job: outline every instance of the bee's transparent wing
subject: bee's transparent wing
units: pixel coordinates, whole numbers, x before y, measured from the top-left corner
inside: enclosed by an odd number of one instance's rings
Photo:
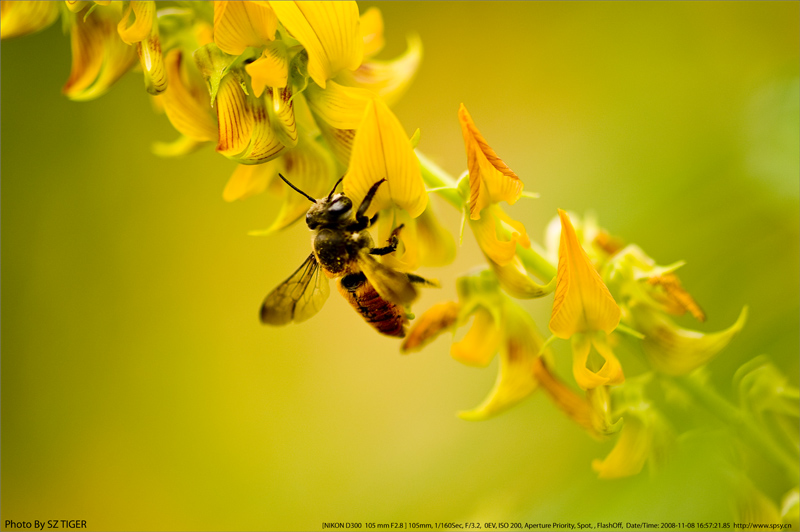
[[[329,295],[329,282],[312,252],[299,269],[272,291],[265,299],[262,305],[260,315],[262,323],[274,325],[283,325],[293,321],[298,323],[307,320],[319,311]]]
[[[418,292],[415,286],[406,274],[393,269],[379,262],[366,251],[362,251],[359,255],[358,263],[367,279],[377,291],[382,298],[392,303],[405,306],[410,304],[417,298]]]

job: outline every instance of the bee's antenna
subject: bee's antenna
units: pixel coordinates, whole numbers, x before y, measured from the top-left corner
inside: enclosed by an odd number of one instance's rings
[[[295,186],[285,178],[282,174],[278,173],[279,177],[288,185],[294,190],[302,195],[308,199],[313,203],[317,203],[316,199],[313,198]]]
[[[343,176],[335,183],[331,191],[328,196],[328,200],[330,200],[339,184],[343,181],[344,177],[345,176]]]

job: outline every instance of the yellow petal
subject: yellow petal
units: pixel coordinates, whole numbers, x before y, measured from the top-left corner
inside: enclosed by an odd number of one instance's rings
[[[154,142],[152,146],[153,153],[161,157],[181,157],[190,153],[202,146],[203,142],[199,142],[195,140],[182,135],[180,135],[174,142]]]
[[[461,104],[458,114],[466,149],[468,164],[470,191],[470,218],[476,220],[480,218],[481,210],[491,204],[504,200],[513,205],[522,194],[523,184],[519,178],[497,155],[488,144],[475,125],[465,106]]]
[[[420,66],[422,58],[422,40],[417,36],[409,36],[407,51],[396,59],[385,61],[374,60],[366,61],[355,71],[344,71],[336,78],[342,82],[350,86],[367,89],[380,96],[390,106],[397,102],[407,90]]]
[[[217,113],[217,119],[219,130],[219,137],[217,151],[227,157],[235,157],[244,152],[249,145],[255,122],[253,114],[252,103],[247,97],[235,73],[232,72],[221,80],[215,104]],[[259,111],[259,115],[263,114],[262,121],[266,120],[269,124],[266,108],[262,105]]]
[[[362,121],[368,104],[373,98],[369,92],[363,89],[349,87],[330,81],[324,90],[311,84],[305,92],[309,106],[318,122],[323,122],[334,128],[356,130]]]
[[[137,44],[137,50],[143,70],[145,78],[145,86],[148,93],[155,95],[163,93],[166,89],[168,85],[168,79],[164,59],[161,52],[161,44],[158,34],[153,34],[145,40]]]
[[[552,373],[544,362],[543,357],[539,357],[533,364],[533,371],[534,377],[556,406],[570,418],[596,438],[600,438],[595,422],[595,414],[589,401],[575,392]]]
[[[275,161],[271,161],[264,164],[256,165],[238,165],[236,169],[229,179],[223,191],[223,199],[228,202],[245,199],[251,196],[262,193],[267,187],[271,180],[278,172]]]
[[[280,41],[275,41],[266,46],[260,58],[250,64],[246,65],[245,69],[251,78],[254,96],[260,97],[267,86],[271,87],[280,88],[286,87],[288,79],[288,56],[285,45]]]
[[[370,57],[378,53],[384,47],[384,26],[382,16],[380,10],[376,7],[369,7],[360,17],[360,31],[363,42],[363,53],[364,57]]]
[[[0,17],[3,21],[0,25],[0,39],[22,36],[40,31],[51,25],[58,18],[59,12],[58,2],[22,1],[3,1],[0,5]]]
[[[507,305],[504,313],[502,326],[504,332],[501,339],[500,370],[494,387],[483,403],[471,411],[458,413],[461,418],[469,420],[482,420],[497,414],[516,404],[534,391],[538,383],[532,370],[533,365],[538,358],[542,341],[535,329],[535,324],[525,312],[515,306]]]
[[[573,374],[578,385],[586,390],[605,385],[614,385],[624,383],[624,376],[621,365],[613,352],[608,346],[602,333],[597,333],[593,335],[577,334],[572,337],[573,363]],[[594,371],[587,366],[592,345],[596,349],[598,354],[605,360],[599,371]]]
[[[530,247],[530,241],[523,225],[507,216],[499,206],[491,205],[480,219],[470,221],[470,226],[481,249],[491,260],[501,266],[508,265],[516,255],[517,242],[524,247]]]
[[[399,121],[387,106],[380,99],[372,99],[368,104],[364,117],[354,138],[350,163],[343,185],[346,195],[352,199],[355,205],[359,205],[371,187],[383,178],[388,181],[380,186],[367,214],[369,216],[394,204],[407,211],[412,218],[419,216],[425,209],[428,199],[417,160],[407,135]]]
[[[603,331],[609,334],[619,324],[620,310],[613,298],[578,241],[573,227],[566,213],[559,209],[562,227],[560,244],[556,291],[554,298],[553,310],[549,326],[555,336],[566,339],[578,332]]]
[[[455,302],[450,301],[439,303],[431,307],[415,320],[401,346],[401,352],[405,353],[418,351],[454,325],[457,321],[461,306]]]
[[[275,127],[275,120],[268,111],[266,104],[261,98],[246,97],[247,105],[251,112],[242,116],[240,120],[250,120],[252,124],[251,135],[246,148],[238,154],[232,156],[232,152],[223,154],[232,159],[243,164],[260,164],[275,158],[284,153],[287,148],[280,140]]]
[[[198,142],[211,141],[216,142],[218,138],[218,131],[216,122],[213,116],[208,94],[205,84],[192,61],[186,62],[180,49],[172,49],[165,58],[165,68],[168,81],[168,88],[159,97],[163,104],[166,115],[174,127],[188,138]]]
[[[455,259],[456,253],[455,239],[440,223],[433,209],[433,204],[429,203],[425,210],[416,220],[416,235],[419,248],[420,266],[441,267],[449,264]]]
[[[501,333],[491,313],[483,307],[478,307],[475,312],[472,325],[463,339],[452,344],[450,351],[452,357],[456,360],[467,365],[483,367],[489,364],[500,346]]]
[[[260,47],[274,39],[277,26],[277,19],[272,9],[260,3],[239,1],[214,1],[214,43],[223,51],[229,54],[238,56],[244,52],[247,47]]]
[[[407,212],[397,209],[390,208],[381,212],[379,219],[379,246],[387,242],[394,230],[402,224],[402,229],[397,233],[398,245],[395,252],[381,258],[382,263],[396,270],[407,272],[417,270],[420,265],[420,259],[416,220],[411,219]]]
[[[598,473],[598,477],[603,479],[620,478],[634,475],[639,473],[647,459],[652,443],[652,433],[638,416],[626,416],[620,436],[610,454],[603,460],[595,460],[592,464],[592,468]]]
[[[299,2],[282,1],[270,3],[278,18],[291,35],[303,45],[309,56],[308,71],[309,75],[320,87],[325,88],[327,80],[333,78],[343,69],[355,70],[361,63],[363,52],[363,43],[360,31],[358,7],[355,2],[324,1],[318,2]]]
[[[645,335],[642,347],[650,363],[656,370],[669,375],[684,375],[707,363],[728,344],[733,337],[742,329],[747,319],[747,307],[743,308],[737,321],[728,329],[715,333],[703,333],[678,327],[669,318],[658,312],[638,305],[632,310],[633,326]]]
[[[527,272],[520,258],[516,255],[508,264],[501,266],[487,257],[487,261],[494,272],[500,284],[504,291],[513,297],[520,299],[530,299],[543,297],[553,291],[555,284],[550,282],[548,285],[540,285],[528,276]]]
[[[280,142],[288,148],[294,147],[297,143],[298,139],[298,135],[293,106],[293,92],[291,87],[278,88],[274,86],[271,90],[272,94],[270,112],[270,117],[272,124],[272,128]]]
[[[72,65],[70,76],[61,91],[72,100],[83,101],[95,98],[103,94],[135,63],[136,51],[120,39],[116,26],[121,14],[112,6],[98,8],[87,17],[81,15],[75,16],[71,29]]]
[[[156,6],[154,1],[131,1],[117,26],[118,32],[122,41],[130,45],[146,40],[154,30]]]

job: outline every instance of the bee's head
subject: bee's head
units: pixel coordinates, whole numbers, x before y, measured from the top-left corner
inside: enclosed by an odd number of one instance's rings
[[[353,215],[353,205],[351,200],[342,193],[339,193],[325,198],[319,199],[308,211],[306,217],[306,222],[309,228],[313,230],[323,226],[338,225],[350,219]]]

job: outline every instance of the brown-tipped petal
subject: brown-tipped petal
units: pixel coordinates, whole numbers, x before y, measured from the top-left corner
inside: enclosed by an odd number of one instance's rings
[[[286,146],[280,141],[273,123],[274,119],[270,115],[263,99],[246,97],[248,112],[243,120],[250,120],[252,126],[249,141],[245,149],[237,154],[233,154],[233,148],[229,151],[222,154],[243,164],[259,164],[273,159],[285,152]],[[218,104],[222,102],[218,98]],[[238,110],[233,107],[233,111]]]
[[[58,18],[59,12],[58,2],[20,1],[3,1],[0,5],[0,18],[2,22],[0,26],[0,39],[11,38],[26,35],[40,31],[48,27]]]
[[[664,291],[664,297],[662,300],[668,312],[677,315],[682,315],[687,311],[691,313],[694,318],[701,322],[706,321],[706,315],[691,295],[683,287],[678,277],[674,274],[670,274],[656,275],[651,277],[647,280],[648,284],[661,287]]]
[[[280,142],[289,148],[294,147],[298,141],[298,135],[293,106],[293,92],[290,86],[282,88],[273,87],[271,91],[272,93],[270,112],[270,116],[272,120],[272,128]]]
[[[401,346],[401,352],[407,353],[418,351],[431,342],[442,333],[450,329],[457,321],[461,306],[456,302],[449,301],[447,302],[439,303],[431,307],[415,320]]]
[[[180,132],[187,137],[198,142],[211,141],[215,143],[218,139],[218,130],[209,99],[208,92],[200,75],[196,70],[192,60],[186,62],[181,50],[175,49],[167,53],[165,60],[165,65],[168,82],[168,87],[159,97],[163,104],[165,112],[172,125]]]
[[[161,46],[159,36],[156,34],[149,37],[145,40],[137,44],[137,50],[144,73],[145,85],[147,92],[154,95],[161,94],[167,89],[168,81],[164,59],[161,52]]]
[[[241,55],[247,47],[259,47],[274,40],[277,27],[277,19],[272,9],[260,3],[239,1],[215,1],[214,6],[214,42],[222,50],[231,55]]]
[[[336,1],[304,2],[278,1],[270,3],[278,18],[291,35],[303,45],[309,56],[308,69],[309,76],[321,87],[325,89],[327,80],[334,78],[342,69],[354,70],[361,64],[363,52],[363,42],[359,27],[359,17],[358,8],[355,2]]]
[[[596,429],[595,416],[591,405],[587,399],[577,394],[549,370],[541,356],[534,361],[533,368],[534,377],[540,384],[543,389],[558,408],[595,438],[599,439],[601,435]]]
[[[523,184],[519,178],[498,156],[488,144],[475,125],[465,106],[461,104],[458,114],[466,149],[468,165],[470,190],[470,218],[476,220],[480,218],[480,213],[486,206],[503,200],[511,204],[515,203],[522,193]]]
[[[567,214],[559,209],[562,225],[557,276],[557,283],[550,325],[550,329],[558,338],[569,339],[573,334],[595,331],[603,331],[608,334],[618,325],[621,313],[619,308],[580,244]]]

